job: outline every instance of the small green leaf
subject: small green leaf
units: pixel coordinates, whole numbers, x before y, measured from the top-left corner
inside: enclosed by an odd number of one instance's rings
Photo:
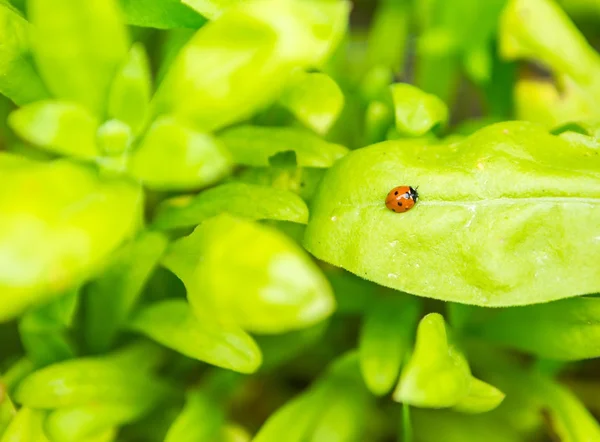
[[[119,120],[109,120],[101,125],[96,135],[96,141],[99,149],[105,157],[120,157],[129,150],[133,139],[133,135],[130,126]],[[107,159],[103,158],[97,162],[101,163]]]
[[[132,154],[129,166],[131,174],[142,181],[144,185],[152,189],[165,190],[189,189],[208,186],[217,182],[227,175],[231,169],[231,162],[229,154],[219,141],[210,135],[197,132],[183,125],[171,117],[160,117],[151,127],[138,147]]]
[[[77,0],[28,0],[28,15],[34,27],[33,45],[35,58],[43,78],[51,91],[56,98],[77,102],[99,117],[103,117],[106,110],[108,92],[114,75],[118,67],[127,58],[128,36],[115,0],[88,0],[84,2]]]
[[[174,243],[163,262],[170,269],[184,282],[188,291],[188,298],[195,313],[201,318],[213,315],[237,324],[244,329],[260,333],[281,333],[307,327],[325,319],[334,311],[335,303],[328,281],[303,250],[290,239],[276,230],[248,221],[235,218],[229,215],[221,215],[204,222],[189,236]]]
[[[45,430],[52,441],[69,442],[81,442],[105,433],[115,427],[129,423],[140,418],[156,405],[161,396],[157,394],[141,400],[137,398],[135,400],[99,403],[93,403],[72,407],[63,408],[50,412],[44,424]]]
[[[196,29],[202,26],[206,20],[191,8],[187,6],[180,0],[120,0],[119,2],[124,13],[126,22],[131,25],[163,29],[182,28],[191,28]]]
[[[290,111],[301,122],[309,128],[320,134],[327,133],[339,116],[344,106],[344,94],[333,79],[324,73],[312,73],[300,72],[293,76],[280,98],[280,103]]]
[[[549,134],[540,126],[523,122],[505,122],[489,126],[462,140],[449,145],[418,140],[392,141],[353,151],[328,170],[311,205],[311,213],[304,240],[306,248],[318,258],[351,271],[362,277],[404,292],[449,301],[486,306],[503,306],[533,304],[600,291],[600,275],[595,264],[600,257],[600,154],[586,145],[576,145]],[[385,207],[385,198],[389,191],[400,184],[418,187],[419,199],[415,207],[405,213],[395,213]]]
[[[17,413],[4,433],[0,438],[0,442],[50,442],[46,436],[43,427],[45,416],[45,412],[27,407],[22,407]]]
[[[468,396],[460,400],[457,404],[453,406],[453,409],[464,413],[470,413],[474,414],[487,412],[494,409],[500,405],[506,395],[495,387],[476,378],[471,377],[471,381]]]
[[[110,92],[108,106],[108,114],[109,118],[119,120],[130,126],[134,134],[138,134],[143,127],[148,116],[152,86],[151,81],[151,75],[149,61],[144,46],[138,43],[133,45],[129,53],[128,59],[122,66],[114,78]]]
[[[395,401],[407,403],[414,406],[429,408],[444,408],[456,405],[469,394],[471,379],[470,369],[464,356],[452,345],[448,343],[445,323],[443,317],[436,313],[432,313],[422,319],[418,327],[414,352],[404,369],[393,397]]]
[[[448,120],[448,109],[444,102],[434,95],[426,93],[412,85],[404,83],[399,83],[391,85],[391,91],[395,108],[395,113],[396,129],[402,134],[410,136],[421,136],[432,130],[437,126],[444,126]]]
[[[298,166],[306,167],[325,168],[329,167],[346,154],[349,150],[341,145],[330,143],[307,131],[295,128],[247,126],[239,126],[224,132],[220,137],[232,154],[235,163],[250,166],[270,166],[269,159],[280,152],[295,151]]]
[[[137,229],[141,219],[141,209],[143,200],[140,188],[129,181],[100,175],[96,169],[62,160],[45,163],[25,161],[2,170],[3,185],[0,189],[0,278],[0,290],[3,294],[0,321],[4,321],[19,314],[32,305],[43,303],[75,286],[99,268],[107,257],[128,237]],[[0,156],[11,156],[5,153]]]
[[[290,1],[267,0],[258,2],[243,2],[227,11],[219,18],[200,29],[181,51],[161,84],[155,99],[155,114],[174,114],[201,131],[213,131],[247,118],[276,99],[294,68],[304,68],[322,63],[341,37],[346,27],[349,5],[345,1],[339,0],[324,2],[312,0]]]
[[[117,334],[124,325],[135,306],[144,286],[158,263],[167,246],[167,239],[159,233],[149,232],[143,232],[132,242],[126,245],[117,252],[111,264],[100,277],[94,280],[87,288],[86,295],[86,319],[85,323],[86,342],[90,350],[96,353],[100,353],[109,349]]]
[[[48,93],[41,79],[35,69],[30,56],[30,43],[29,39],[30,25],[13,7],[5,3],[0,3],[0,38],[2,45],[0,52],[0,93],[6,96],[19,105],[23,105],[49,97]]]
[[[473,335],[504,346],[521,350],[545,358],[563,360],[576,360],[600,357],[600,298],[586,297],[578,297],[539,305],[493,310],[474,309],[470,324],[466,324],[466,331]]]
[[[242,183],[232,182],[209,189],[195,196],[182,196],[169,199],[162,202],[157,210],[154,226],[161,229],[169,229],[194,226],[209,218],[225,212],[253,220],[269,219],[294,222],[305,224],[308,222],[308,208],[302,199],[294,193],[269,187]]]
[[[251,337],[238,327],[232,326],[225,326],[208,319],[201,319],[196,318],[186,302],[182,300],[167,300],[152,305],[144,309],[135,316],[130,325],[132,329],[145,334],[158,342],[187,356],[196,359],[225,368],[245,373],[251,373],[257,370],[261,363],[261,351]]]
[[[225,413],[221,406],[209,395],[201,391],[194,391],[187,395],[185,407],[169,429],[164,442],[187,442],[210,441],[220,440],[219,437],[222,428],[225,422]]]
[[[365,381],[370,391],[377,395],[383,395],[389,392],[397,382],[401,366],[412,347],[412,339],[417,322],[420,308],[420,301],[416,298],[408,295],[392,294],[392,295],[375,299],[366,314],[362,325],[359,343],[359,351],[361,371]]]
[[[142,403],[153,400],[166,392],[164,384],[144,369],[133,369],[138,367],[111,355],[97,358],[83,358],[54,364],[37,371],[27,377],[21,382],[14,395],[15,401],[25,406],[44,409],[51,409],[84,406],[92,402],[99,404],[138,401]]]
[[[59,154],[87,159],[95,158],[99,154],[96,144],[96,133],[99,124],[97,119],[86,111],[86,109],[76,104],[57,101],[39,101],[16,110],[9,115],[8,122],[12,129],[23,139],[33,144]]]

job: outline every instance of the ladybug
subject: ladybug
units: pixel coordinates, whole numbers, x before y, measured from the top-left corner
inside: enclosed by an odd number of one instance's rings
[[[385,201],[386,207],[393,212],[401,213],[409,210],[417,203],[418,197],[417,190],[409,186],[399,186],[392,189],[388,194]]]

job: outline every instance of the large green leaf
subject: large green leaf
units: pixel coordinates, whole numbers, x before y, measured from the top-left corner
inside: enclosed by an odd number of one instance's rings
[[[167,300],[152,305],[144,309],[133,318],[131,325],[132,329],[143,333],[162,344],[192,358],[244,373],[250,373],[256,371],[261,363],[261,351],[251,337],[237,326],[225,326],[219,323],[207,319],[201,320],[195,317],[187,303],[183,300]]]
[[[126,58],[129,43],[125,27],[121,21],[119,8],[115,0],[88,0],[84,2],[77,0],[29,0],[28,5],[29,18],[34,26],[33,44],[35,57],[42,76],[49,88],[56,98],[74,101],[80,103],[99,116],[103,116],[106,109],[109,88],[118,67]]]
[[[168,229],[198,225],[206,219],[225,212],[238,216],[255,220],[270,219],[295,222],[304,224],[308,223],[308,208],[304,202],[299,196],[292,192],[271,187],[232,182],[209,189],[196,196],[184,196],[171,198],[162,202],[157,211],[154,226],[161,229]]]
[[[22,105],[47,97],[48,93],[34,67],[30,54],[30,43],[29,39],[30,25],[19,13],[9,5],[3,2],[0,5],[0,40],[2,44],[0,48],[0,93],[7,96],[17,104]]]
[[[297,0],[287,1],[267,0],[245,2],[228,10],[219,18],[200,29],[181,51],[163,81],[156,96],[156,114],[172,113],[188,121],[199,130],[211,131],[246,118],[276,98],[294,68],[318,65],[325,60],[345,30],[348,12],[348,4],[341,0],[326,2],[311,0]]]
[[[490,126],[457,143],[433,145],[420,141],[396,141],[383,143],[352,152],[328,171],[315,198],[305,238],[305,246],[318,258],[342,267],[377,283],[417,295],[470,304],[493,306],[525,305],[600,291],[600,275],[596,264],[600,259],[600,156],[596,150],[555,137],[536,125],[522,122],[508,122]],[[395,213],[387,209],[384,203],[388,191],[399,185],[418,187],[419,200],[415,207],[406,213]]]
[[[186,285],[191,306],[199,318],[220,318],[224,321],[237,324],[244,329],[260,333],[280,333],[307,327],[325,319],[333,312],[335,303],[328,281],[306,253],[290,239],[277,230],[224,214],[203,222],[192,234],[174,243],[163,261]]]
[[[0,306],[0,320],[7,320],[19,314],[31,305],[40,303],[74,286],[93,272],[124,239],[131,235],[139,225],[143,198],[139,187],[126,180],[101,175],[96,169],[61,160],[48,163],[37,163],[29,161],[6,161],[8,168],[3,167],[4,161],[0,160],[3,183],[0,193],[0,288],[2,295]],[[15,158],[8,154],[2,154],[0,158]]]

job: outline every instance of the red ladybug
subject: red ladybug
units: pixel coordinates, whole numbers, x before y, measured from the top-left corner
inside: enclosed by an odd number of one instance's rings
[[[386,206],[390,211],[401,213],[409,210],[417,203],[418,197],[417,190],[409,186],[399,186],[392,189],[388,194],[385,201]]]

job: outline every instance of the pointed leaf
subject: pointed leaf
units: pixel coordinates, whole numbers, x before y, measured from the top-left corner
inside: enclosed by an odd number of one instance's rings
[[[423,318],[418,326],[415,349],[409,361],[403,370],[400,380],[393,397],[395,401],[402,402],[415,406],[425,408],[441,408],[455,406],[468,395],[471,381],[470,369],[464,356],[453,346],[448,343],[444,319],[440,314],[432,313]]]
[[[162,202],[157,210],[154,226],[161,229],[170,229],[197,225],[209,218],[224,212],[253,220],[268,219],[295,222],[304,224],[308,223],[308,208],[302,199],[297,195],[291,192],[264,186],[233,182],[221,185],[207,190],[195,196],[185,196],[172,198]]]
[[[348,149],[343,146],[327,142],[312,133],[300,129],[251,126],[241,126],[225,131],[220,138],[231,152],[235,163],[252,166],[269,166],[269,159],[280,152],[295,151],[298,165],[305,167],[327,168],[347,153]]]
[[[208,186],[218,181],[228,174],[231,168],[230,157],[228,153],[221,143],[210,135],[197,132],[183,125],[171,117],[162,117],[153,124],[136,150],[133,152],[129,166],[131,174],[142,181],[146,186],[154,189],[167,190],[188,189]]]
[[[127,58],[128,38],[116,0],[88,0],[84,2],[77,0],[28,0],[28,15],[34,27],[33,45],[36,61],[45,82],[56,98],[77,102],[99,117],[104,116],[109,88],[117,68]]]
[[[422,141],[391,141],[354,151],[328,170],[311,205],[311,215],[303,243],[316,257],[383,285],[412,294],[468,304],[499,306],[533,304],[600,291],[600,274],[595,263],[600,261],[600,154],[585,145],[577,145],[551,135],[537,125],[521,122],[507,122],[489,126],[458,142],[436,145]],[[405,213],[395,213],[385,207],[385,198],[389,191],[400,184],[418,187],[419,199],[415,207]]]
[[[99,125],[98,120],[83,107],[72,103],[57,101],[39,101],[16,110],[10,114],[8,122],[14,131],[23,139],[46,150],[64,155],[87,159],[92,159],[100,154],[96,145],[96,132]]]
[[[109,118],[119,120],[129,125],[134,133],[137,134],[141,131],[148,115],[151,92],[151,75],[149,61],[144,46],[138,43],[132,46],[128,58],[114,77],[109,96],[108,111]]]
[[[167,300],[152,305],[144,309],[134,317],[130,325],[132,329],[145,334],[158,342],[187,356],[196,359],[225,368],[245,373],[251,373],[257,370],[261,363],[261,355],[260,350],[252,338],[236,326],[225,326],[210,320],[201,320],[195,317],[186,302],[182,300]]]
[[[262,333],[281,333],[303,328],[322,321],[334,311],[334,301],[329,284],[321,272],[300,247],[278,231],[252,222],[234,218],[229,215],[221,215],[204,222],[189,236],[174,243],[163,262],[186,284],[191,305],[198,317],[215,316],[236,323],[244,329]]]

